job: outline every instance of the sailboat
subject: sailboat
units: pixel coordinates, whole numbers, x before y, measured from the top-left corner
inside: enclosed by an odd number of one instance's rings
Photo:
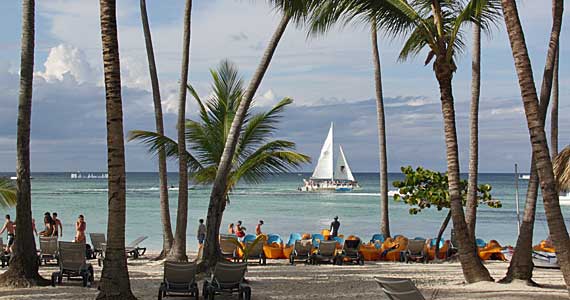
[[[339,145],[339,153],[336,164],[333,163],[334,159],[333,146],[333,124],[331,123],[330,129],[322,147],[316,168],[309,180],[303,179],[303,186],[299,187],[299,191],[351,191],[356,188],[359,188],[358,182],[355,179],[349,166],[345,155],[341,145]]]

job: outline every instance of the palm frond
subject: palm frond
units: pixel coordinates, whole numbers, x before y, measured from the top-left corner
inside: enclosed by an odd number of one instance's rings
[[[554,174],[558,182],[558,186],[560,190],[570,190],[570,146],[566,146],[556,157],[553,162],[553,166]]]
[[[15,206],[17,202],[16,193],[16,188],[11,180],[4,178],[0,178],[0,207],[5,208],[13,207]]]

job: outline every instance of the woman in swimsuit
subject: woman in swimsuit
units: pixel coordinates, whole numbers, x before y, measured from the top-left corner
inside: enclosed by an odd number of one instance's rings
[[[79,243],[85,243],[86,238],[85,234],[86,226],[86,222],[84,221],[84,217],[83,215],[79,215],[79,217],[77,221],[76,222],[76,234],[74,242]]]

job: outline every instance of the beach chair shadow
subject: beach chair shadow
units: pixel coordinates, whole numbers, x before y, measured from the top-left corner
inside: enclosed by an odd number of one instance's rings
[[[406,278],[381,278],[375,277],[375,280],[380,287],[386,295],[390,300],[425,300],[424,296],[421,293],[410,279]],[[431,300],[436,299],[439,290],[435,289],[430,298]]]
[[[247,270],[247,263],[234,263],[218,262],[214,268],[212,279],[204,281],[203,288],[204,299],[213,300],[216,295],[221,295],[225,298],[233,294],[238,293],[239,299],[250,300],[251,298],[251,287],[245,283],[245,274]]]
[[[199,299],[199,291],[196,279],[197,267],[196,263],[180,262],[174,262],[166,261],[164,265],[164,270],[163,281],[160,286],[158,295],[158,299],[160,300],[165,297],[170,296],[195,297],[195,299]]]
[[[58,247],[59,271],[53,272],[51,277],[52,285],[61,284],[64,276],[69,280],[74,277],[81,277],[82,282],[84,287],[90,287],[94,280],[94,271],[92,266],[86,262],[85,251],[85,244],[81,243],[65,242],[59,242]]]

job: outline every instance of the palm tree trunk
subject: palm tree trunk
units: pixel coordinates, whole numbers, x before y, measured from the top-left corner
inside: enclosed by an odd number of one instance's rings
[[[380,59],[377,37],[377,31],[375,21],[371,27],[372,44],[373,54],[372,52],[374,66],[375,84],[376,100],[377,114],[378,134],[380,157],[380,180],[381,210],[381,224],[380,229],[382,234],[388,238],[390,235],[389,221],[388,190],[387,152],[386,139],[386,127],[383,98],[383,94]]]
[[[16,195],[17,199],[16,210],[16,226],[18,230],[9,267],[7,271],[0,275],[0,286],[19,287],[27,287],[35,285],[46,285],[50,283],[38,274],[38,265],[36,257],[36,249],[35,240],[32,229],[31,196],[30,167],[30,132],[32,105],[32,100],[35,38],[35,0],[23,0],[22,5],[22,25],[20,77],[20,84],[18,108],[17,135],[17,168]]]
[[[501,282],[508,283],[515,279],[528,281],[531,284],[535,284],[532,280],[532,272],[533,268],[532,259],[532,244],[535,215],[538,196],[539,179],[536,166],[535,156],[533,153],[531,161],[531,173],[528,188],[524,214],[514,255],[509,267],[506,277],[501,280]],[[561,26],[562,11],[557,13],[556,7],[557,3],[553,3],[555,9],[553,9],[553,22],[550,41],[544,70],[540,95],[539,110],[539,116],[541,124],[544,128],[552,89],[555,64],[557,54],[558,42]]]
[[[151,81],[157,134],[164,135],[163,117],[162,110],[159,83],[154,55],[153,45],[147,13],[145,0],[140,0],[141,17],[145,41],[147,57],[149,65],[149,73]],[[161,253],[158,258],[163,258],[170,252],[173,241],[173,237],[169,207],[167,170],[166,155],[164,150],[160,150],[158,154],[159,181],[160,187],[160,211],[163,233],[163,248]]]
[[[478,121],[480,94],[480,79],[481,75],[480,71],[481,47],[481,28],[479,24],[473,24],[473,41],[472,66],[471,100],[470,123],[470,153],[469,168],[468,191],[466,206],[466,221],[469,233],[474,240],[476,237],[476,216],[478,204]]]
[[[447,60],[445,54],[437,56],[434,66],[436,75],[440,88],[444,126],[446,146],[450,200],[450,206],[453,224],[459,245],[459,256],[465,279],[468,283],[493,280],[488,271],[481,262],[477,254],[474,240],[469,233],[465,219],[463,208],[460,184],[460,176],[459,159],[457,138],[455,120],[454,101],[452,91],[452,79],[454,67]]]
[[[131,292],[128,269],[126,264],[125,241],[126,201],[126,189],[123,122],[121,91],[119,48],[117,36],[116,7],[116,0],[100,0],[101,31],[106,99],[107,133],[108,185],[108,206],[107,243],[100,284],[97,299],[136,299]]]
[[[192,0],[187,0],[185,8],[183,42],[183,51],[181,75],[179,91],[179,97],[178,120],[177,124],[178,138],[179,168],[179,191],[176,230],[173,245],[168,259],[178,261],[187,261],[186,248],[186,237],[188,213],[188,172],[185,135],[185,113],[189,66],[190,46],[191,22],[191,18]]]
[[[219,228],[223,212],[224,203],[226,200],[227,180],[232,166],[232,162],[243,122],[252,100],[268,68],[274,53],[285,30],[291,17],[287,14],[285,14],[278,25],[250,82],[244,94],[232,123],[218,168],[212,189],[207,217],[207,236],[204,248],[204,252],[205,262],[210,266],[214,266],[220,257],[219,244]]]
[[[553,241],[566,285],[570,287],[570,238],[563,218],[558,200],[558,194],[545,132],[536,90],[533,77],[531,65],[521,24],[519,18],[515,0],[502,0],[503,13],[515,62],[523,102],[528,125],[533,152],[540,181],[541,191],[543,196],[544,206],[550,233]],[[556,17],[554,19],[556,24],[561,19],[563,8],[563,0],[555,0],[553,11]],[[551,35],[550,45],[558,46],[558,35]]]
[[[551,156],[553,160],[558,154],[558,122],[559,100],[559,80],[558,76],[559,70],[559,49],[557,49],[554,71],[553,76],[552,104],[551,117]]]

